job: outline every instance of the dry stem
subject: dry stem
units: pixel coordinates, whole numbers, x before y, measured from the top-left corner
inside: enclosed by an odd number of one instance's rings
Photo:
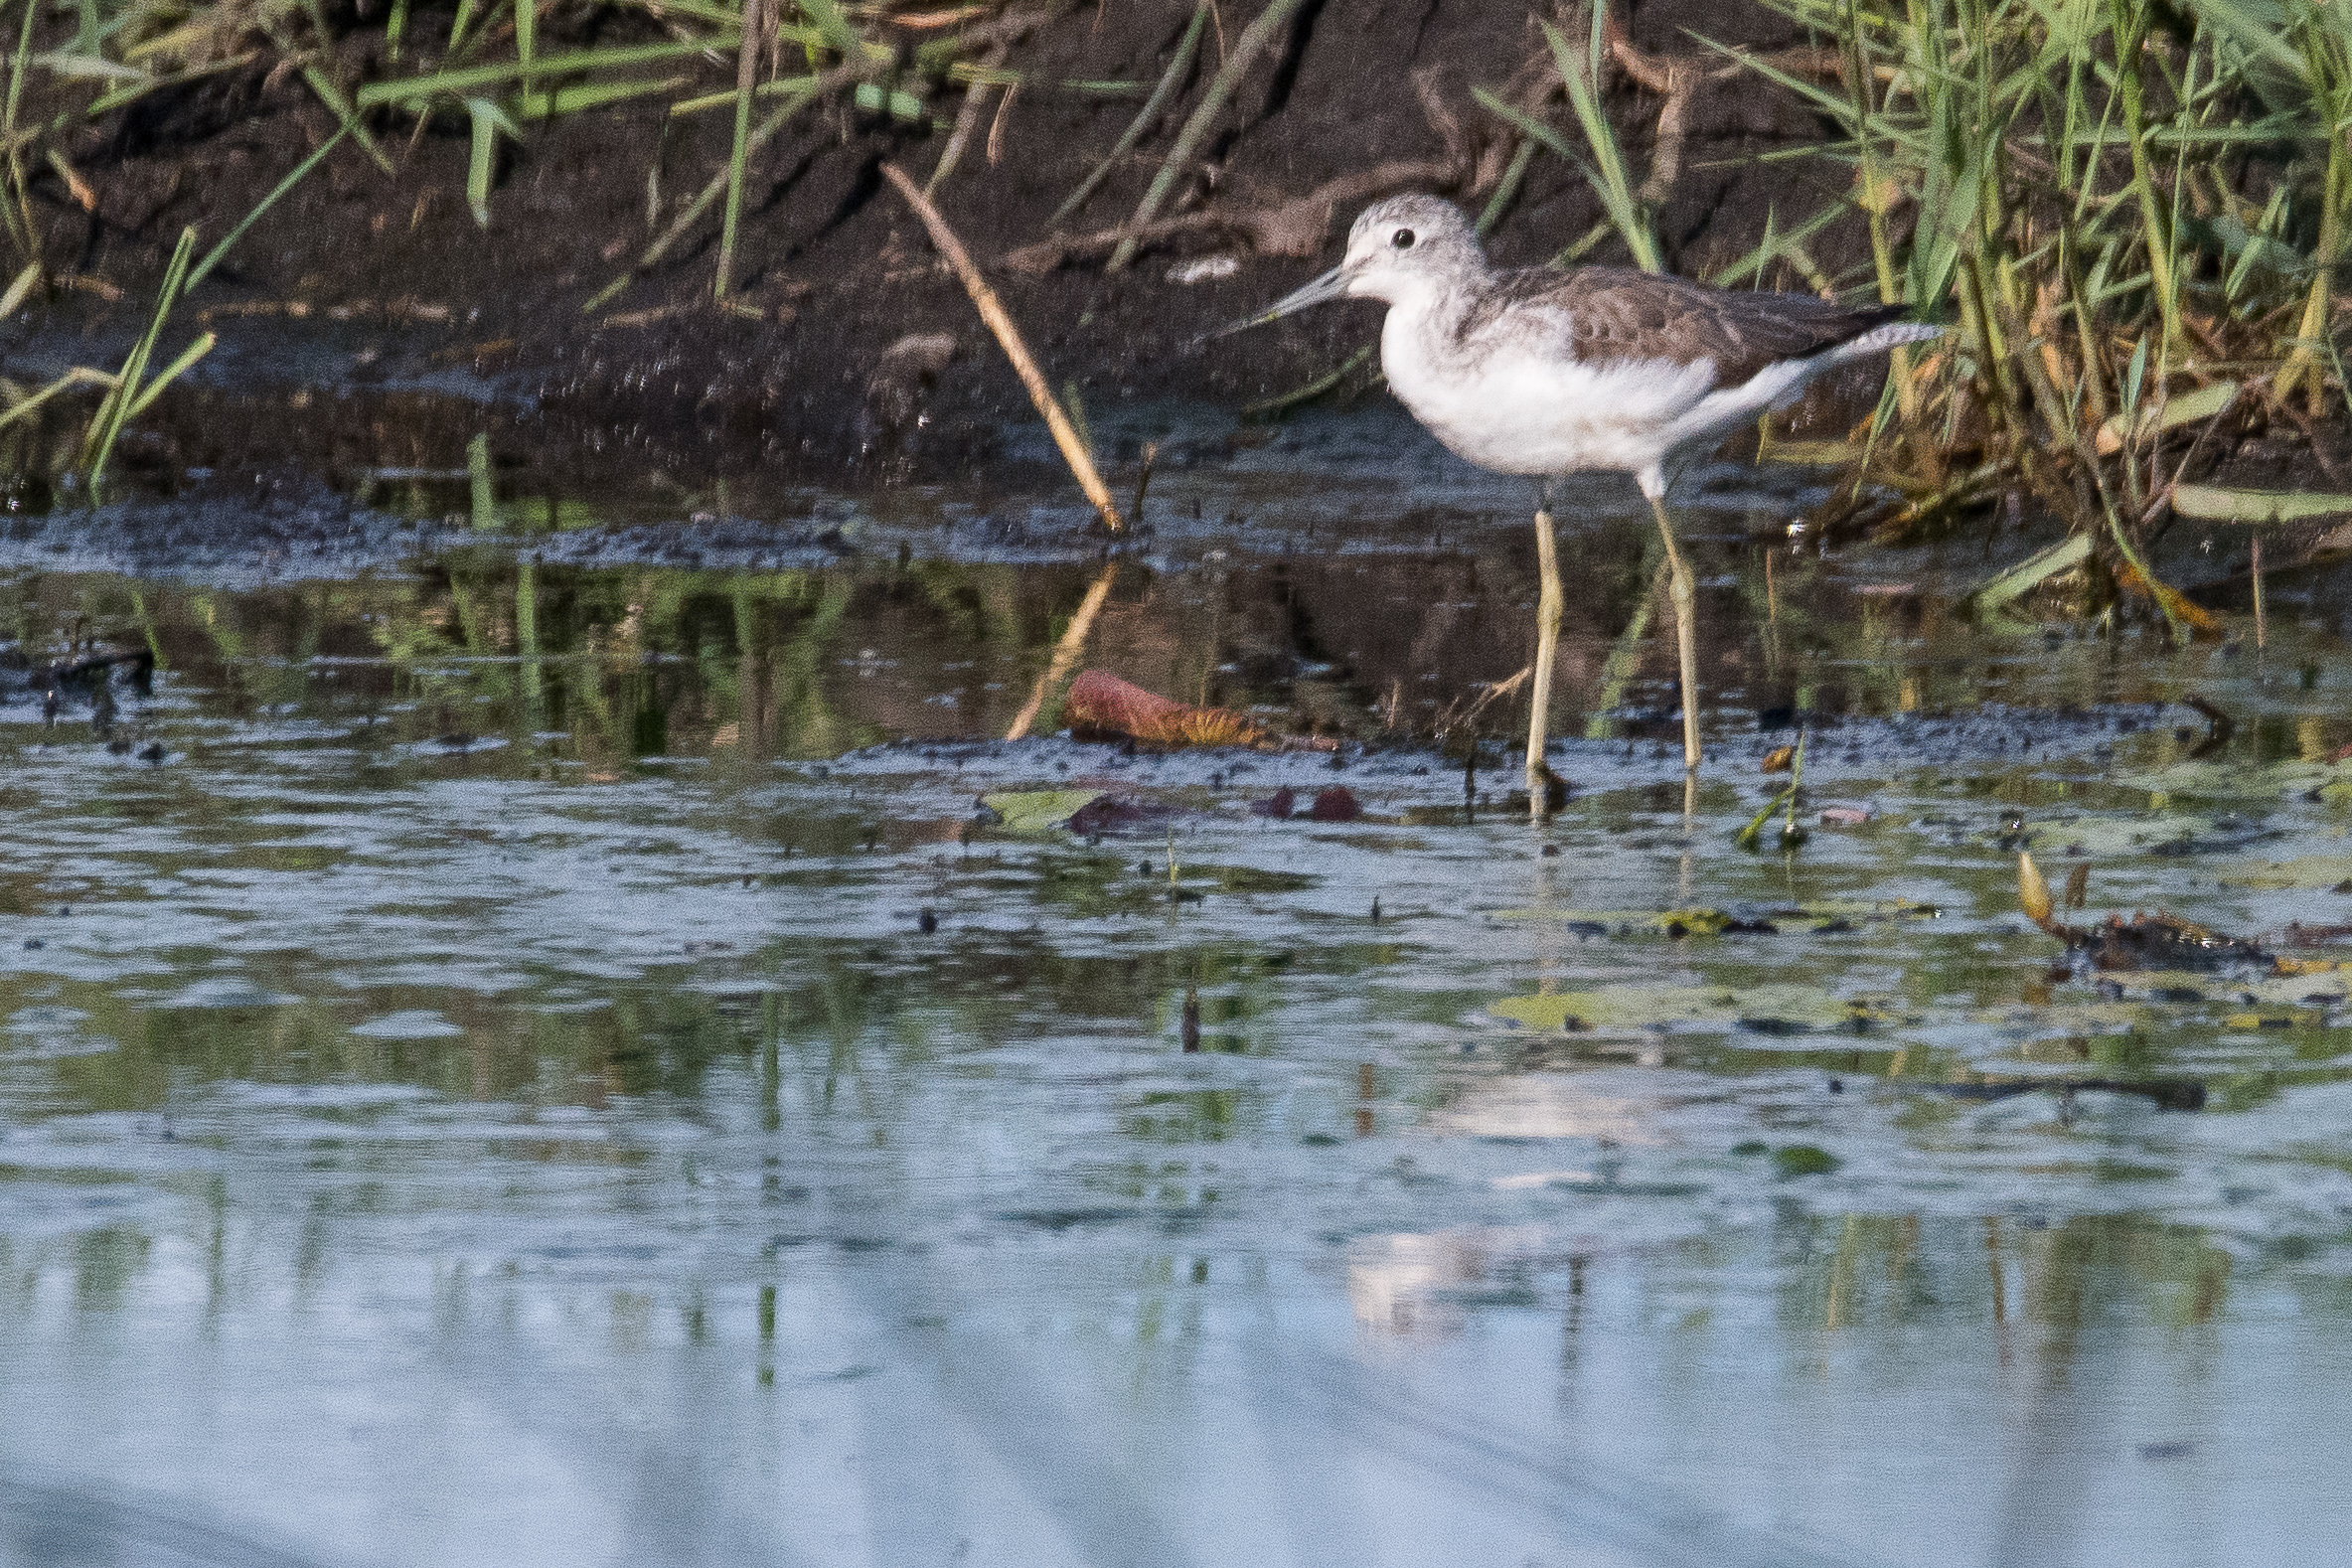
[[[1108,529],[1116,534],[1125,525],[1092,459],[1028,352],[1019,330],[952,230],[911,179],[892,163],[884,163],[880,169],[923,223],[934,243],[962,281],[979,314],[1000,343],[1030,395],[1078,483]]]

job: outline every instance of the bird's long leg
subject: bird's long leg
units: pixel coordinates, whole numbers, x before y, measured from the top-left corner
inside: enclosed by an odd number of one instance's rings
[[[1678,644],[1686,772],[1695,774],[1702,761],[1698,716],[1699,688],[1695,617],[1695,583],[1677,545],[1672,525],[1662,502],[1663,481],[1647,472],[1639,477],[1660,530],[1670,572]]]
[[[1554,524],[1549,509],[1549,482],[1538,485],[1538,508],[1535,515],[1539,587],[1537,646],[1532,667],[1529,727],[1525,772],[1531,819],[1541,819],[1546,813],[1549,778],[1544,763],[1550,695],[1563,605],[1563,592],[1559,576]]]

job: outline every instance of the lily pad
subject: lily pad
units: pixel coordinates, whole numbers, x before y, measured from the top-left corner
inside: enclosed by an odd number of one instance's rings
[[[2296,760],[2258,765],[2202,759],[2186,759],[2162,768],[2127,771],[2117,774],[2114,781],[2127,788],[2143,789],[2162,797],[2178,796],[2206,800],[2277,800],[2289,794],[2303,795],[2317,789],[2320,799],[2332,805],[2352,804],[2352,771],[2341,765]]]
[[[1833,1174],[1843,1164],[1838,1158],[1814,1146],[1797,1144],[1779,1147],[1772,1151],[1771,1158],[1776,1176],[1785,1180],[1809,1176]]]
[[[2220,833],[2212,816],[2159,812],[2116,816],[2083,815],[2025,820],[2026,842],[2039,861],[2058,862],[2068,858],[2086,857],[2103,864],[2147,856],[2169,857],[2193,852],[2208,841],[2221,839],[2225,846],[2230,836]]]
[[[1892,1015],[1882,999],[1840,999],[1820,987],[1792,983],[1744,987],[1667,987],[1632,983],[1576,992],[1503,999],[1489,1006],[1490,1014],[1543,1030],[1580,1029],[1629,1029],[1677,1024],[1741,1027],[1767,1036],[1864,1028],[1889,1020]]]
[[[2274,890],[2332,888],[2352,878],[2352,854],[2304,856],[2282,861],[2263,862],[2225,869],[2218,879],[2225,885],[2252,889]]]
[[[1055,790],[989,794],[982,797],[980,802],[999,817],[1001,827],[1013,833],[1045,833],[1064,827],[1074,815],[1101,797],[1103,792],[1086,790]]]

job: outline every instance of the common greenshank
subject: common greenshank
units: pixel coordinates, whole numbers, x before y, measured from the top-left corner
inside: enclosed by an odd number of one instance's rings
[[[1387,304],[1380,356],[1388,385],[1414,416],[1451,450],[1481,467],[1536,479],[1540,595],[1526,767],[1531,809],[1540,814],[1545,794],[1542,761],[1562,597],[1550,506],[1553,481],[1578,470],[1633,474],[1661,532],[1676,615],[1686,775],[1701,765],[1694,584],[1663,504],[1672,465],[1794,398],[1822,372],[1895,346],[1938,336],[1942,328],[1902,320],[1906,307],[1845,305],[1807,295],[1720,290],[1675,276],[1614,266],[1501,270],[1489,264],[1472,224],[1450,202],[1417,193],[1384,199],[1357,216],[1340,264],[1228,331],[1259,325],[1324,301],[1363,297]]]

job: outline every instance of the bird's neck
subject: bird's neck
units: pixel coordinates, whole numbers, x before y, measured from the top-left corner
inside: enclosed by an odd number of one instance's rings
[[[1402,281],[1388,299],[1392,319],[1400,328],[1416,336],[1434,340],[1449,339],[1458,333],[1474,301],[1477,278],[1443,279],[1432,277],[1415,277]]]

